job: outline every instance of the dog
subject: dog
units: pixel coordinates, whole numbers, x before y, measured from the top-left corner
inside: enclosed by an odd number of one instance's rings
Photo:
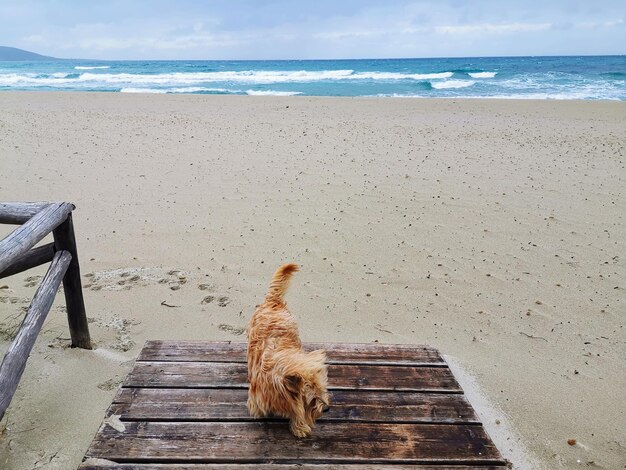
[[[290,419],[289,428],[293,435],[300,438],[309,436],[316,420],[329,408],[329,395],[327,389],[327,376],[326,355],[324,350],[316,350],[308,353],[303,351],[297,325],[284,300],[284,296],[293,273],[300,269],[296,264],[285,264],[274,273],[264,303],[256,307],[247,329],[248,339],[247,359],[249,388],[247,406],[251,416],[257,418],[272,415]]]

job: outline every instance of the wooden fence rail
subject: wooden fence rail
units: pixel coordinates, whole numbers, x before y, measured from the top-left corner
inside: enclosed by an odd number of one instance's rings
[[[0,242],[0,278],[15,274],[48,262],[51,264],[34,297],[15,338],[9,347],[0,366],[0,420],[8,407],[14,394],[37,336],[50,309],[61,282],[63,282],[72,347],[91,349],[91,343],[83,299],[78,258],[71,213],[75,207],[69,203],[0,203],[0,223],[22,224]],[[32,248],[51,232],[55,242],[38,247]]]
[[[23,255],[32,247],[66,220],[73,209],[73,205],[66,203],[51,203],[19,227],[0,242],[0,273],[8,267],[19,257]]]
[[[16,257],[14,262],[8,267],[4,271],[0,272],[0,279],[6,277],[13,275],[32,268],[52,261],[55,253],[54,243],[48,243],[48,244],[32,249],[20,256]]]
[[[7,202],[5,203],[0,203],[0,223],[5,224],[22,224],[27,221],[50,204],[46,202],[31,203],[33,202]]]

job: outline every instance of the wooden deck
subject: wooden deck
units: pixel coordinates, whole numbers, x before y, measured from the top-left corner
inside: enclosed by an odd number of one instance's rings
[[[246,409],[247,387],[246,378],[245,343],[169,341],[150,341],[143,348],[135,365],[118,392],[79,469],[83,470],[130,469],[192,470],[243,469],[283,470],[290,468],[324,470],[403,468],[434,469],[502,469],[507,465],[484,429],[447,365],[436,349],[417,346],[368,344],[306,344],[307,349],[325,348],[328,352],[331,407],[318,421],[311,438],[298,439],[290,435],[286,421],[277,419],[251,419]]]

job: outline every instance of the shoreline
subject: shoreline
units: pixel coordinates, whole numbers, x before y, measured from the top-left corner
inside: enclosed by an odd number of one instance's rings
[[[168,92],[162,93],[148,92],[101,91],[63,90],[0,90],[0,94],[61,94],[93,95],[154,96],[179,97],[185,96],[194,97],[242,98],[265,99],[312,99],[345,100],[396,100],[453,101],[460,101],[511,102],[562,103],[626,103],[625,100],[613,99],[543,98],[535,98],[488,96],[459,96],[437,97],[401,95],[397,96],[379,96],[375,95],[353,96],[339,96],[295,94],[291,95],[271,94],[266,95],[225,93],[221,94],[211,93],[190,93]]]
[[[31,467],[43,458],[49,468],[69,469],[80,462],[116,391],[146,339],[246,340],[243,329],[276,266],[289,260],[303,265],[287,295],[304,340],[430,344],[452,360],[465,391],[505,457],[510,428],[512,458],[522,455],[539,468],[572,468],[579,461],[610,469],[625,464],[626,436],[618,424],[626,419],[626,408],[618,396],[626,386],[622,374],[626,343],[623,327],[626,236],[625,101],[435,98],[411,100],[305,96],[248,98],[229,95],[167,95],[91,92],[10,92],[0,94],[0,153],[4,162],[0,201],[68,200],[77,206],[74,219],[89,326],[97,349],[91,352],[67,349],[67,326],[59,294],[38,339],[2,428],[0,466],[6,469]],[[32,296],[41,267],[0,281],[0,354],[6,350],[8,334]],[[0,239],[12,228],[0,225]]]

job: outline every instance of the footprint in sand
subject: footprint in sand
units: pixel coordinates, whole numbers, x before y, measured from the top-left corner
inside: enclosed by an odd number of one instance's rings
[[[30,303],[30,299],[16,297],[14,296],[0,296],[0,303],[14,304],[21,303]]]
[[[107,290],[128,290],[135,287],[145,287],[150,285],[159,284],[166,285],[173,290],[177,290],[187,282],[187,273],[180,270],[171,270],[165,273],[161,268],[121,268],[119,269],[92,272],[84,275],[85,281],[83,288],[88,288],[94,291]]]
[[[116,377],[111,379],[110,379],[97,385],[97,389],[98,388],[105,391],[109,391],[114,389],[117,388],[122,381],[120,378]]]
[[[237,327],[227,324],[219,324],[218,328],[223,331],[229,332],[234,335],[239,336],[245,333],[245,328],[241,327]]]
[[[24,287],[33,287],[38,285],[42,277],[43,276],[36,275],[34,276],[30,276],[24,279]]]
[[[185,272],[178,270],[170,270],[167,274],[172,277],[168,280],[166,280],[166,283],[169,284],[171,290],[180,290],[181,286],[187,283],[187,277]]]
[[[224,296],[220,296],[217,300],[218,304],[218,306],[222,307],[226,307],[231,301],[228,297]],[[214,295],[208,295],[202,299],[201,304],[205,304],[212,303],[216,298]]]

